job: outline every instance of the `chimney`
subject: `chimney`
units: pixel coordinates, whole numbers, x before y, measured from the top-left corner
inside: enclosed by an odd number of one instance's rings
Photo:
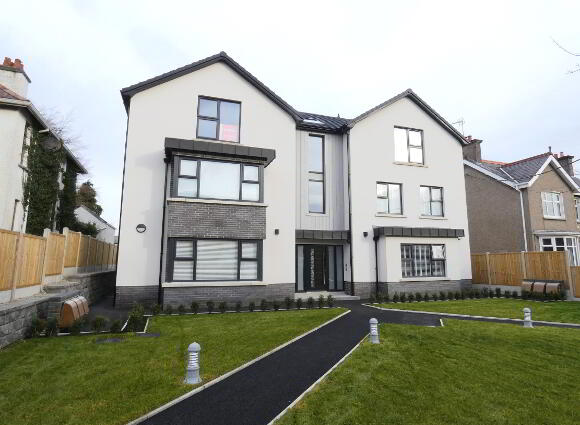
[[[27,98],[28,87],[30,80],[24,70],[24,65],[20,59],[16,59],[13,61],[10,57],[5,57],[0,69],[0,83],[23,98]]]
[[[560,165],[572,178],[574,175],[574,171],[573,160],[574,156],[568,155],[564,155],[562,151],[558,157],[557,155],[557,160],[560,164]]]
[[[463,158],[472,162],[478,163],[481,162],[481,146],[482,140],[478,139],[472,138],[472,136],[466,136],[467,145],[463,145]]]

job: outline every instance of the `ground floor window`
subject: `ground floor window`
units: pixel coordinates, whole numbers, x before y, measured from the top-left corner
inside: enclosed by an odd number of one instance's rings
[[[296,291],[300,292],[307,291],[342,291],[344,288],[343,263],[343,247],[334,245],[322,245],[307,244],[303,245],[297,245],[296,266]]]
[[[254,240],[215,240],[183,238],[171,238],[169,246],[168,281],[224,281],[247,280],[261,280],[262,242]]]
[[[578,265],[578,248],[574,237],[565,237],[540,237],[540,247],[541,251],[567,251],[569,255],[570,264],[574,266]]]
[[[401,244],[402,277],[443,277],[446,273],[446,261],[445,263],[446,254],[445,245],[435,245],[419,244],[415,245],[407,244]]]

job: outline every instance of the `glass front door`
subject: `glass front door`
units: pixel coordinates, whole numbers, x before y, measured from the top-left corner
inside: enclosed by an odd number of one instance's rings
[[[300,292],[313,291],[342,291],[344,286],[343,273],[343,253],[342,246],[320,245],[297,245],[297,274],[296,291]]]

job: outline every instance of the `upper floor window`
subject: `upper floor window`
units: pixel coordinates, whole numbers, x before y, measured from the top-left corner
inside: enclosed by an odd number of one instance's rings
[[[580,221],[580,199],[576,199],[575,201],[576,219],[579,223]]]
[[[23,138],[21,154],[20,163],[22,166],[26,166],[28,154],[28,146],[30,142],[32,131],[32,130],[31,126],[27,123],[25,127]]]
[[[541,195],[542,202],[543,212],[544,217],[549,218],[565,218],[564,207],[564,203],[562,194],[558,192],[542,192]]]
[[[325,190],[324,185],[325,181],[324,150],[324,137],[317,135],[309,135],[307,140],[308,186],[308,204],[310,213],[325,213]]]
[[[401,184],[377,182],[376,188],[377,194],[377,213],[394,214],[402,214],[402,207]]]
[[[423,130],[398,127],[394,127],[394,132],[395,156],[395,161],[419,164],[424,164],[423,145]]]
[[[443,201],[443,188],[439,187],[427,186],[420,186],[420,194],[422,206],[422,210],[421,214],[425,216],[444,216]]]
[[[200,160],[177,156],[176,161],[177,172],[175,177],[176,185],[175,194],[179,197],[184,197],[258,202],[261,201],[261,167],[253,164],[244,164],[210,160]]]
[[[222,141],[239,142],[240,118],[241,103],[236,102],[204,97],[199,97],[197,124],[197,137]]]

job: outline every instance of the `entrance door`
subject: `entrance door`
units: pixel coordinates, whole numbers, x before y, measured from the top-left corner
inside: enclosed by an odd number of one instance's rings
[[[297,263],[296,272],[297,277],[296,288],[297,292],[314,291],[330,291],[343,290],[343,267],[342,246],[318,245],[297,245],[297,255],[296,259]]]

